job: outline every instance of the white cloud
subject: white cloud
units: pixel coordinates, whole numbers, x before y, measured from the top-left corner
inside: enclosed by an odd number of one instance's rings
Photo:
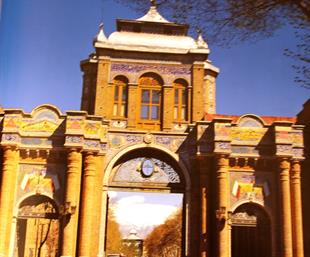
[[[177,207],[172,205],[154,204],[147,203],[145,197],[138,195],[133,196],[124,197],[117,201],[114,207],[116,218],[118,223],[122,226],[127,226],[125,227],[131,226],[137,229],[142,228],[148,226],[155,226],[163,223],[171,214],[177,210]]]
[[[117,198],[118,194],[116,191],[108,191],[108,195],[110,199],[112,199]]]

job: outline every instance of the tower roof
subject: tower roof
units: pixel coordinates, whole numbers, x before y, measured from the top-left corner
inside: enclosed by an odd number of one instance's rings
[[[148,52],[166,53],[185,54],[190,53],[209,54],[209,47],[200,34],[197,39],[195,39],[188,35],[188,24],[183,24],[171,22],[165,19],[157,10],[156,3],[152,0],[152,5],[146,14],[140,18],[133,20],[121,19],[117,19],[117,31],[112,33],[107,39],[105,36],[101,25],[100,30],[94,40],[94,46],[97,48],[101,48],[125,51]]]
[[[136,19],[139,21],[156,22],[169,23],[169,21],[164,18],[157,10],[156,4],[155,1],[151,1],[152,4],[149,10],[145,15],[140,18]]]

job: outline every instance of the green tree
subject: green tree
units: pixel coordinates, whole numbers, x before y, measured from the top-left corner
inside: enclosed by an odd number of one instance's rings
[[[118,253],[122,252],[121,251],[122,245],[122,238],[120,230],[119,225],[116,220],[114,213],[113,208],[109,208],[108,215],[107,227],[107,231],[106,248],[107,254]]]
[[[184,1],[174,0],[160,0],[157,4],[159,11],[174,21],[179,22],[183,22],[191,24],[193,28],[198,28],[202,30],[204,35],[210,43],[226,47],[239,42],[248,41],[255,41],[273,36],[274,32],[290,23],[294,29],[298,40],[296,49],[285,50],[285,54],[293,58],[295,62],[293,66],[297,72],[296,81],[306,88],[310,88],[310,70],[309,66],[310,60],[310,25],[310,0],[209,0],[188,0]],[[138,11],[145,12],[149,7],[149,0],[115,0],[133,8]]]
[[[182,235],[182,209],[180,208],[164,222],[164,224],[157,226],[147,237],[144,242],[144,244],[148,257],[181,257]]]

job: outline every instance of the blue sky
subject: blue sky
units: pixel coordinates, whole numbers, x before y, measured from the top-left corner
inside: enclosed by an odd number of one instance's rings
[[[142,13],[136,13],[110,0],[3,0],[0,24],[0,104],[6,108],[22,108],[27,111],[31,111],[37,104],[49,103],[58,106],[62,111],[75,109],[79,109],[80,105],[82,82],[82,76],[79,66],[80,60],[84,59],[93,51],[92,40],[97,32],[99,23],[104,22],[106,36],[115,30],[115,18],[122,18],[130,19],[141,17]],[[294,83],[294,72],[291,67],[292,61],[283,55],[283,49],[295,47],[295,41],[293,33],[288,27],[278,32],[275,37],[252,44],[242,44],[229,49],[219,48],[209,44],[211,51],[210,59],[220,68],[221,72],[217,80],[217,112],[223,114],[235,114],[254,113],[260,115],[294,116],[302,109],[302,105],[310,96],[310,91],[299,86]]]

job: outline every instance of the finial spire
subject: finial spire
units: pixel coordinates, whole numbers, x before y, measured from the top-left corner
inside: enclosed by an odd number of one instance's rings
[[[150,0],[151,4],[151,6],[156,7],[157,7],[157,3],[156,0]]]
[[[104,24],[102,23],[100,23],[99,27],[99,31],[95,38],[95,41],[99,41],[103,42],[107,40],[107,38],[104,33]]]
[[[202,31],[199,27],[197,30],[198,36],[196,41],[198,48],[208,48],[208,44],[207,43],[204,39],[202,35]]]
[[[158,13],[157,8],[157,4],[156,0],[150,0],[151,5],[149,11],[142,17],[136,20],[142,21],[157,22],[169,23],[169,21],[168,21]]]

